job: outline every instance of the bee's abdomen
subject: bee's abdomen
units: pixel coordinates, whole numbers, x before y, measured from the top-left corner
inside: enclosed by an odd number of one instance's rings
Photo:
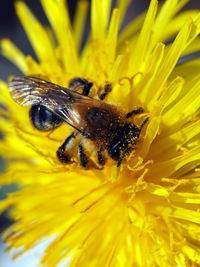
[[[30,114],[31,121],[34,127],[39,130],[43,131],[47,131],[52,129],[58,126],[64,122],[53,113],[41,105],[33,105],[30,110],[29,114]]]

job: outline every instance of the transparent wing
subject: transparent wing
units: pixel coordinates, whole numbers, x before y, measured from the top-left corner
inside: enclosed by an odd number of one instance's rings
[[[18,103],[23,106],[27,106],[35,104],[39,104],[43,105],[52,112],[72,126],[80,132],[82,132],[86,126],[82,124],[84,110],[87,110],[89,106],[93,106],[96,101],[98,101],[71,90],[67,88],[63,87],[42,79],[37,76],[17,76],[8,83],[8,88],[11,95],[14,100]]]
[[[18,103],[23,106],[27,106],[35,104],[42,104],[49,107],[55,107],[59,108],[61,106],[66,104],[66,103],[74,101],[75,97],[77,102],[79,98],[82,98],[81,94],[75,93],[67,88],[63,87],[42,79],[36,76],[17,76],[8,83],[8,88],[11,95],[14,100]]]

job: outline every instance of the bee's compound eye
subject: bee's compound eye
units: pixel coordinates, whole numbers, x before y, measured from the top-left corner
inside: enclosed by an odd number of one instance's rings
[[[30,114],[31,121],[34,127],[39,130],[46,131],[50,130],[58,126],[64,122],[53,113],[45,108],[44,106],[40,105],[33,105],[30,110],[29,114]]]

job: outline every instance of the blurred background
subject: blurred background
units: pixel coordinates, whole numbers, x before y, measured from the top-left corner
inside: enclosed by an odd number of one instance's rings
[[[35,59],[35,56],[31,46],[17,17],[15,14],[14,5],[14,1],[9,0],[5,1],[1,1],[0,16],[0,39],[5,38],[10,38],[24,53],[26,55],[31,54]],[[35,266],[39,263],[38,259],[48,244],[48,241],[45,243],[32,250],[24,257],[17,261],[12,261],[10,256],[5,253],[5,247],[3,244],[2,239],[0,239],[0,267],[9,267],[28,266],[30,267]],[[131,5],[127,12],[125,21],[124,25],[126,24],[143,11],[148,7],[150,0],[133,0]],[[6,59],[0,55],[0,79],[7,81],[8,77],[13,74],[21,74],[19,70]],[[44,12],[43,11],[39,0],[24,0],[43,25],[48,25],[48,22]],[[0,201],[5,198],[7,193],[17,190],[17,185],[7,185],[0,188]],[[0,214],[0,232],[8,226],[11,222],[7,217],[5,212],[2,214]],[[76,4],[78,0],[67,0],[71,18],[73,20]],[[192,0],[186,5],[185,9],[200,9],[200,0]],[[4,165],[3,159],[0,158],[0,172],[3,172],[5,168]],[[89,31],[90,25],[90,19],[88,16],[87,27]],[[160,0],[160,2],[164,2],[166,0]],[[2,138],[1,133],[0,134],[0,138]],[[117,1],[113,1],[113,5],[114,3]]]
[[[34,53],[30,44],[18,19],[15,13],[14,6],[15,1],[9,0],[7,1],[1,1],[0,16],[0,39],[7,37],[11,39],[26,55],[30,54],[35,57]],[[132,0],[132,3],[126,15],[125,24],[127,23],[139,14],[148,7],[150,0]],[[19,70],[14,66],[7,60],[0,55],[0,79],[7,80],[8,76],[12,74],[20,74]],[[39,0],[24,0],[34,13],[44,25],[48,25],[48,21],[42,8]],[[74,15],[77,0],[67,0],[70,13],[72,20]],[[186,5],[185,9],[200,8],[200,0],[192,0]],[[90,20],[88,16],[88,21],[87,26],[89,30],[90,27]],[[159,2],[163,2],[166,0],[159,0]],[[113,4],[117,1],[113,0]]]

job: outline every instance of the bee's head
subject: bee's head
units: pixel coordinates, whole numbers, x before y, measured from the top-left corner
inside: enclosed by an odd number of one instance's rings
[[[112,141],[108,144],[107,149],[108,152],[110,156],[113,160],[119,161],[122,156],[127,150],[131,150],[131,148],[133,148],[136,143],[139,136],[139,129],[134,125],[130,124],[126,124],[124,125],[119,127],[113,135],[113,137]]]

